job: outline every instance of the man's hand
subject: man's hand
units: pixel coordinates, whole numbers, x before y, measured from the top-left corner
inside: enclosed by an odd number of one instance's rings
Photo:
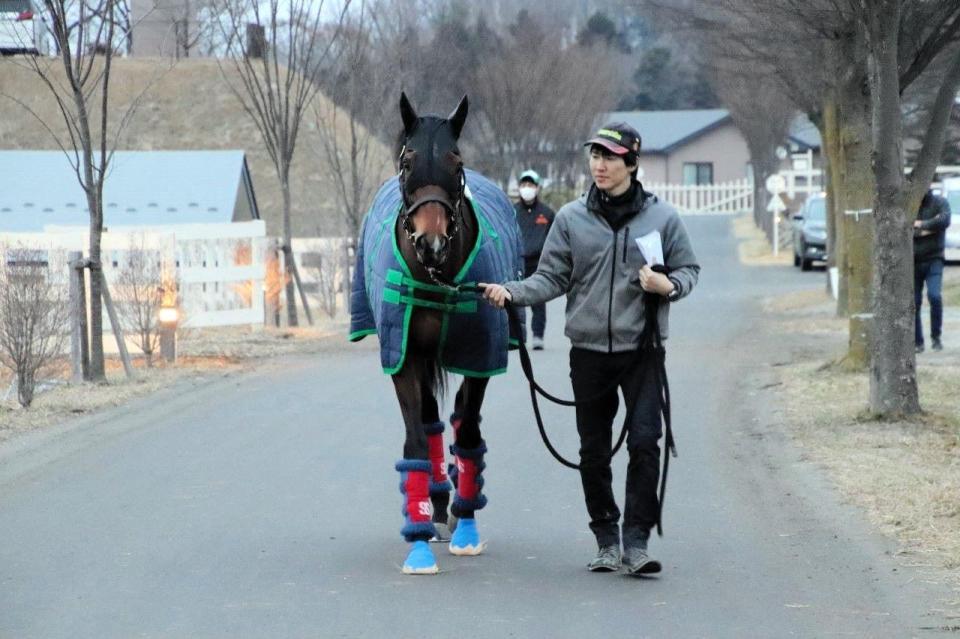
[[[491,284],[479,283],[479,287],[483,289],[483,297],[492,305],[498,308],[503,308],[506,302],[512,300],[512,296],[504,286],[497,284]]]
[[[922,221],[918,219],[913,221],[913,227],[918,229],[922,227]]]
[[[648,265],[644,265],[639,271],[640,285],[644,291],[665,296],[669,295],[675,287],[672,281],[664,274],[653,271]]]

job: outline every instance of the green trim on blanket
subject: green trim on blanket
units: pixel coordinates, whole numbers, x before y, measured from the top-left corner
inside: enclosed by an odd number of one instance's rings
[[[359,341],[365,337],[369,335],[378,333],[375,328],[373,329],[366,329],[353,332],[349,334],[348,339],[349,341],[354,342]]]
[[[452,367],[448,367],[444,366],[443,369],[450,373],[457,374],[468,377],[478,377],[482,378],[486,377],[490,377],[506,373],[507,368],[503,368],[490,371],[481,371],[483,372],[474,371]]]
[[[390,375],[396,374],[402,368],[405,361],[407,338],[411,318],[414,306],[408,305],[404,314],[403,327],[403,333],[404,337],[402,345],[401,355],[396,366],[391,368],[389,367],[383,367],[384,373]]]
[[[422,282],[411,277],[395,269],[388,269],[385,280],[388,283],[397,286],[401,286],[405,285],[411,288],[422,290],[429,292],[447,295],[451,293],[450,288]],[[468,285],[474,285],[474,282],[467,282]]]
[[[388,303],[395,304],[404,304],[423,307],[448,313],[454,312],[459,313],[472,313],[477,311],[477,299],[448,302],[438,302],[405,295],[394,289],[384,289],[383,294],[383,300]]]

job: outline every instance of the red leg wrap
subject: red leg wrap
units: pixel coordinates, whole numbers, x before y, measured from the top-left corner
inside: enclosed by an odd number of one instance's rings
[[[429,496],[429,473],[412,471],[405,473],[403,479],[403,484],[406,501],[406,512],[408,523],[418,524],[431,522],[432,506]]]
[[[476,498],[480,491],[477,481],[479,471],[477,461],[472,459],[464,459],[458,456],[456,460],[458,475],[457,493],[460,498],[467,500],[472,500]]]
[[[432,480],[436,484],[442,484],[448,480],[445,461],[445,455],[442,432],[428,435],[429,459],[431,464]]]

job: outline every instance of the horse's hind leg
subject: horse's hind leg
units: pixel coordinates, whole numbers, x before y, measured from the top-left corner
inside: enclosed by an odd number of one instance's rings
[[[447,509],[449,505],[451,485],[447,475],[443,434],[446,424],[440,419],[438,403],[431,388],[425,383],[421,383],[421,419],[427,440],[429,461],[431,465],[431,472],[429,492],[433,508],[432,520],[435,524],[436,534],[430,541],[447,542],[450,538]]]
[[[455,457],[456,492],[450,512],[459,519],[449,547],[451,553],[458,555],[476,555],[482,552],[485,544],[480,541],[474,514],[486,505],[488,499],[482,494],[485,446],[480,430],[480,411],[488,378],[465,377],[457,396],[454,415],[450,418],[455,430],[455,443],[451,450]]]
[[[434,574],[439,571],[434,556],[427,542],[437,534],[432,518],[432,506],[429,493],[431,472],[427,439],[421,420],[421,407],[420,380],[413,366],[407,365],[392,377],[406,428],[403,459],[397,462],[396,469],[400,474],[400,489],[404,499],[403,513],[405,520],[401,533],[407,541],[412,544],[402,571],[408,574]]]

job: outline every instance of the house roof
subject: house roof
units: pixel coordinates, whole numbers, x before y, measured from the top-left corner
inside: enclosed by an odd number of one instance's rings
[[[259,218],[244,151],[117,151],[113,157],[104,187],[104,226],[155,226],[160,225],[232,222],[239,197],[247,197],[254,220]],[[42,231],[46,225],[72,226],[90,224],[85,195],[65,154],[60,151],[18,151],[0,151],[0,231]]]
[[[603,122],[623,121],[634,127],[642,135],[642,153],[663,153],[668,152],[730,121],[729,112],[725,109],[707,109],[703,110],[637,111],[625,111],[606,113]],[[791,122],[786,139],[795,145],[797,150],[819,149],[821,142],[819,131],[806,115],[800,114]]]
[[[730,120],[729,112],[724,109],[705,109],[699,110],[635,111],[623,111],[607,113],[604,117],[604,122],[625,122],[636,129],[641,135],[643,153],[660,153],[667,152],[725,123]]]
[[[821,138],[819,130],[809,119],[805,114],[798,114],[791,123],[787,135],[789,141],[799,147],[795,150],[804,151],[811,149],[819,149],[821,145]]]

